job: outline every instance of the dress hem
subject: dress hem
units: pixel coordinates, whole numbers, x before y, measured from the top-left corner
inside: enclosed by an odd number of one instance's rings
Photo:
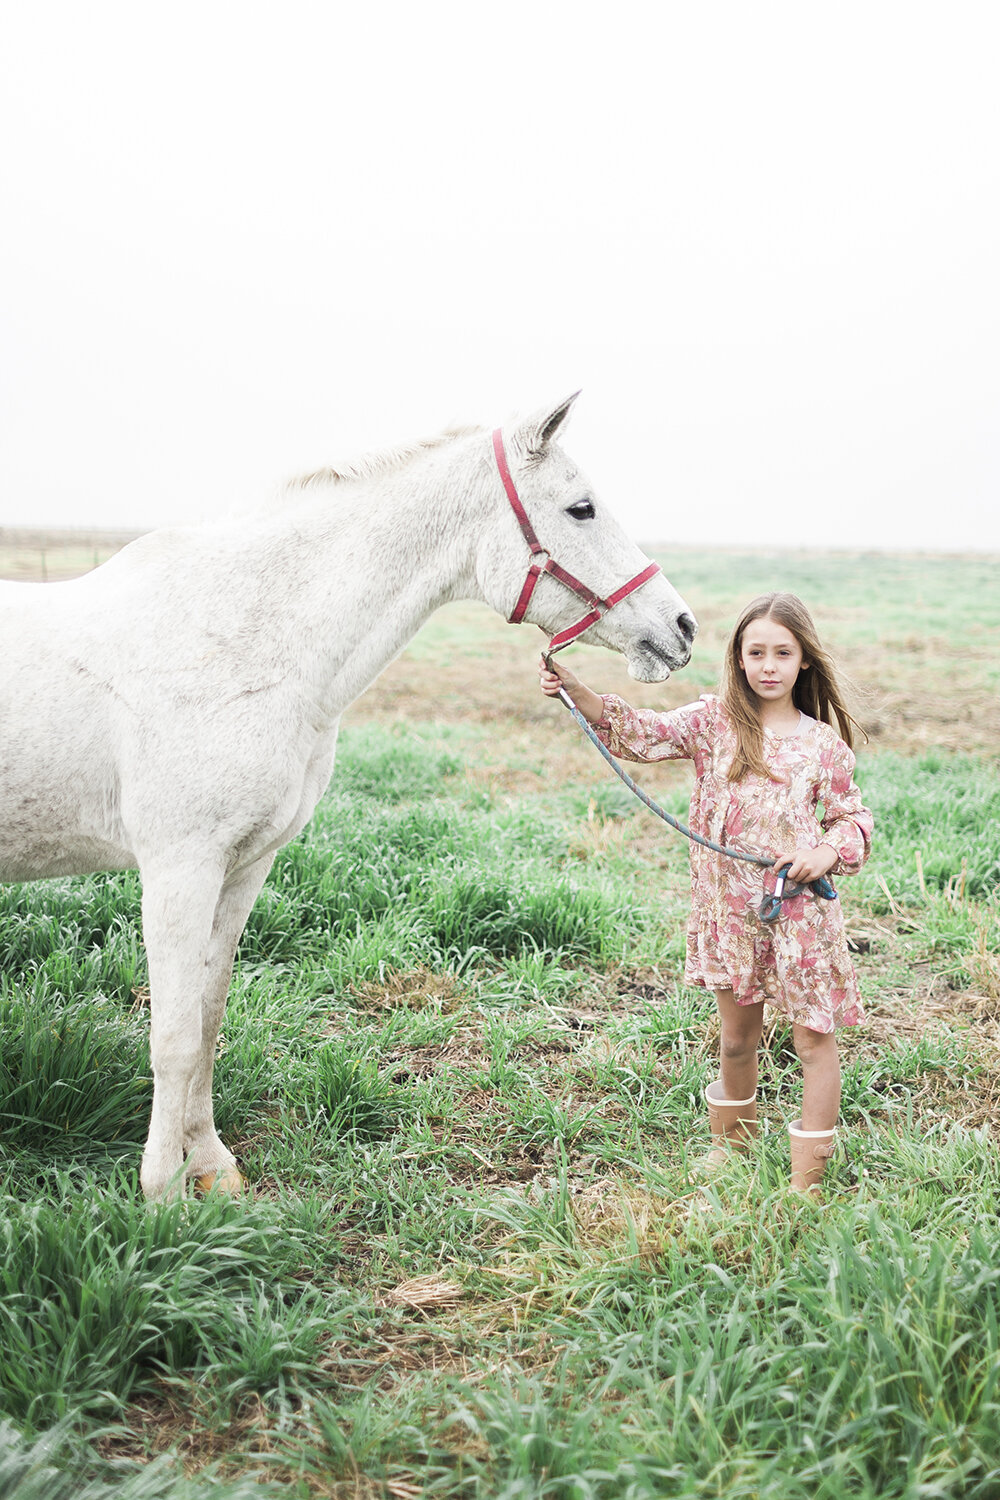
[[[861,1003],[856,999],[843,1009],[855,1012],[852,1019],[844,1019],[844,1014],[835,1012],[822,1019],[830,1021],[830,1026],[822,1027],[803,1020],[797,1020],[794,1013],[773,996],[762,992],[756,997],[741,998],[733,981],[722,976],[712,979],[686,972],[684,976],[685,984],[712,992],[723,989],[732,991],[735,1003],[742,1007],[763,1003],[792,1023],[821,1034],[829,1034],[844,1028],[851,1028],[865,1024],[867,1018]]]

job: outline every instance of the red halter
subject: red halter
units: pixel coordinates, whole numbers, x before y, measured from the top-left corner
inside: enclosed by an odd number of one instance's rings
[[[532,561],[519,597],[508,623],[521,623],[538,579],[544,573],[548,573],[583,599],[591,608],[580,620],[553,636],[549,643],[548,652],[558,651],[581,635],[591,626],[599,621],[605,613],[661,571],[659,565],[653,562],[607,597],[603,599],[553,560],[547,549],[540,544],[518,495],[507,463],[501,430],[497,428],[493,434],[493,446],[499,473],[509,501],[532,555]]]

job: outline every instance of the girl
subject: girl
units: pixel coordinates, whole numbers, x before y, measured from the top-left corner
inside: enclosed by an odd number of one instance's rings
[[[741,614],[728,645],[720,693],[665,714],[632,708],[617,696],[595,694],[562,664],[541,665],[542,691],[553,696],[564,685],[612,753],[635,762],[689,757],[696,767],[689,822],[696,833],[748,852],[775,855],[773,869],[764,872],[765,889],[773,891],[777,869],[790,864],[787,879],[806,884],[822,876],[856,873],[869,855],[873,819],[854,783],[853,727],[835,670],[804,604],[791,593],[771,593],[753,600]],[[733,1148],[744,1152],[756,1133],[757,1052],[767,1003],[788,1016],[803,1074],[802,1115],[789,1126],[792,1188],[815,1194],[833,1145],[840,1100],[840,1070],[835,1028],[863,1021],[861,1001],[847,948],[840,902],[822,900],[808,890],[784,902],[777,922],[765,927],[757,914],[762,896],[760,868],[691,844],[692,907],[687,936],[686,982],[714,990],[721,1022],[720,1077],[705,1090],[713,1145],[706,1164],[719,1166]]]

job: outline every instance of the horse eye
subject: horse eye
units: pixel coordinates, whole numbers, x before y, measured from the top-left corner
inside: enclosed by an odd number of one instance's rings
[[[580,500],[567,507],[567,513],[575,519],[580,521],[593,519],[595,515],[595,510],[593,504],[590,500]]]

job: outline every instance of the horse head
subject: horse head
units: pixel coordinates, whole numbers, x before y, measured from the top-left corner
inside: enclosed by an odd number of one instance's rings
[[[575,637],[586,619],[586,639],[623,654],[631,677],[644,682],[661,681],[688,662],[697,623],[682,598],[628,537],[597,496],[585,476],[554,441],[576,398],[574,394],[553,408],[546,408],[495,435],[490,478],[496,494],[496,510],[484,532],[477,559],[477,573],[487,601],[511,620],[534,623],[558,640],[560,633]]]

